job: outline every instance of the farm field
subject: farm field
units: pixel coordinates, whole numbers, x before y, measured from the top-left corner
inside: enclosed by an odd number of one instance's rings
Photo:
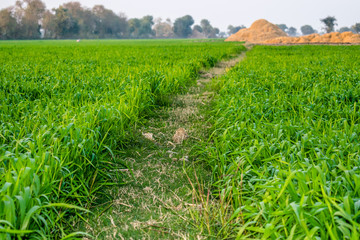
[[[72,41],[5,41],[0,43],[0,197],[0,239],[10,239],[17,235],[19,239],[35,238],[41,239],[50,237],[54,239],[76,236],[72,228],[81,219],[84,212],[100,203],[103,188],[124,183],[123,175],[117,169],[128,168],[125,164],[113,161],[134,137],[134,133],[155,107],[168,104],[170,96],[183,92],[194,83],[200,69],[212,67],[220,60],[240,53],[245,48],[238,44],[219,41],[166,40],[162,41],[83,41],[79,43]]]
[[[29,239],[70,239],[90,234],[100,239],[141,238],[145,234],[150,238],[182,238],[239,239],[358,239],[360,232],[360,112],[360,46],[254,46],[236,67],[205,71],[222,61],[238,55],[246,49],[238,43],[223,42],[219,40],[104,40],[91,40],[78,43],[74,41],[0,41],[0,239]],[[189,130],[190,138],[180,145],[168,145],[174,131],[182,126]],[[143,131],[153,132],[154,140],[144,139]],[[202,171],[206,172],[206,183],[198,180]],[[185,185],[190,182],[192,188],[189,195]],[[135,160],[130,165],[123,158]],[[182,195],[196,202],[186,202]],[[172,215],[161,208],[177,212]],[[130,175],[134,175],[134,181],[128,182]],[[202,169],[192,166],[199,163]],[[117,195],[122,195],[117,199],[110,199]],[[95,208],[97,217],[92,217]]]
[[[358,239],[360,232],[360,115],[359,111],[360,97],[360,46],[254,46],[242,62],[212,84],[218,94],[210,108],[208,116],[212,126],[208,143],[199,146],[199,153],[212,169],[214,181],[212,194],[216,196],[218,203],[207,208],[208,215],[204,215],[203,223],[211,234],[216,234],[217,238],[240,239]]]

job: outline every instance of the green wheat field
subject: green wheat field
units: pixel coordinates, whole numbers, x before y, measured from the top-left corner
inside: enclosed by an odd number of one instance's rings
[[[246,49],[242,44],[214,40],[91,40],[78,42],[65,40],[61,41],[0,41],[0,239],[73,239],[92,236],[77,228],[92,207],[101,204],[106,194],[102,189],[114,186],[119,187],[126,182],[121,172],[113,169],[127,169],[127,165],[111,160],[122,153],[136,136],[135,132],[154,109],[167,105],[173,95],[186,93],[189,87],[195,85],[200,71],[215,66],[218,62],[238,55]],[[360,46],[255,46],[246,52],[246,58],[222,76],[214,79],[208,86],[216,93],[212,102],[203,111],[211,127],[207,132],[208,138],[194,146],[196,156],[211,173],[211,197],[220,204],[208,209],[208,214],[195,216],[194,225],[204,225],[212,239],[360,239]]]

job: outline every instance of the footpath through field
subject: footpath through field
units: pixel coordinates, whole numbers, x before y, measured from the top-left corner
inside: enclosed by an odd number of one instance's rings
[[[168,106],[156,110],[147,123],[141,130],[136,142],[125,153],[130,170],[128,174],[133,181],[126,185],[109,190],[114,199],[110,210],[96,213],[98,217],[89,220],[85,230],[97,239],[201,239],[205,238],[193,224],[191,211],[201,211],[193,198],[193,186],[197,187],[198,183],[210,178],[209,173],[196,163],[196,157],[191,154],[193,147],[197,141],[207,140],[206,132],[207,124],[200,109],[210,102],[214,93],[207,91],[206,85],[214,78],[224,74],[227,70],[235,65],[245,57],[245,52],[229,60],[220,62],[214,67],[201,73],[201,78],[197,80],[197,85],[190,88],[188,94],[176,96]]]

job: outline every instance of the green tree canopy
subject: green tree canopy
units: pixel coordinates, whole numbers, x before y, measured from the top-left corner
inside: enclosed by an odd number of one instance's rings
[[[155,32],[152,29],[153,24],[154,26],[153,17],[148,15],[140,19],[136,18],[130,19],[128,23],[129,23],[129,28],[130,36],[134,38],[150,38],[155,36]]]
[[[0,39],[4,40],[7,39],[12,39],[16,37],[16,29],[17,25],[15,17],[12,14],[12,10],[11,8],[7,8],[0,11]]]
[[[278,27],[285,32],[287,32],[288,28],[286,24],[277,24]]]
[[[96,5],[92,8],[83,7],[79,1],[70,1],[50,10],[46,9],[42,0],[17,0],[15,6],[9,8],[0,10],[0,39],[37,39],[43,37],[47,39],[78,38],[169,38],[177,37],[186,38],[192,35],[193,31],[200,32],[201,37],[213,38],[218,37],[220,30],[212,26],[207,19],[203,19],[200,24],[191,28],[194,23],[194,19],[189,15],[178,18],[173,25],[170,20],[154,22],[153,16],[148,15],[141,18],[135,18],[128,20],[126,16],[121,13],[117,14],[101,5]],[[237,31],[245,26],[235,27],[231,26],[232,31]]]
[[[148,16],[144,16],[141,20],[140,34],[142,38],[150,38],[154,36],[155,36],[155,33],[152,29],[153,24],[154,26],[153,17],[154,16],[146,15]]]
[[[342,27],[337,31],[341,33],[346,32],[353,31],[348,27]]]
[[[79,2],[69,2],[62,5],[67,10],[73,21],[77,22],[79,30],[78,31],[74,37],[89,37],[94,36],[94,34],[96,26],[96,16],[90,11],[92,10],[82,7]]]
[[[352,30],[356,33],[360,33],[360,23],[357,23],[352,26]]]
[[[79,28],[78,23],[71,15],[68,10],[62,6],[58,7],[60,8],[55,9],[55,20],[54,18],[55,26],[54,28],[55,32],[55,38],[68,38],[79,32]]]
[[[192,33],[192,31],[191,27],[194,23],[192,16],[188,15],[181,17],[176,19],[174,23],[173,30],[175,35],[180,38],[185,38],[189,37]]]
[[[202,31],[203,34],[208,38],[216,38],[219,33],[220,32],[218,28],[215,28],[211,25],[209,20],[205,19],[202,19],[200,23]]]
[[[334,30],[334,26],[337,25],[336,21],[338,20],[333,16],[329,16],[327,17],[319,20],[325,25],[324,29],[326,32],[327,33],[333,32]]]
[[[243,25],[237,26],[229,25],[227,29],[228,29],[228,33],[229,35],[237,33],[238,31],[244,28],[247,28]]]
[[[313,27],[309,25],[305,25],[300,28],[300,29],[302,33],[302,35],[307,35],[312,34],[316,32],[313,28]]]
[[[297,34],[297,29],[293,27],[289,27],[289,29],[287,31],[288,35],[291,36],[296,36]]]
[[[17,25],[17,30],[19,38],[33,39],[37,39],[41,37],[40,28],[40,22],[42,18],[45,11],[45,4],[40,0],[17,0],[15,6],[15,17],[17,21],[18,27]]]
[[[194,31],[198,31],[200,33],[204,32],[203,31],[202,27],[199,25],[194,25],[193,30]]]
[[[133,19],[129,19],[128,24],[129,24],[129,28],[130,36],[134,38],[138,38],[141,25],[141,23],[140,19],[136,18],[131,18]]]
[[[120,37],[125,35],[127,31],[128,25],[126,19],[126,17],[122,17],[117,15],[111,10],[107,9],[102,5],[95,5],[92,10],[95,16],[95,34],[96,34],[101,38],[116,37]]]

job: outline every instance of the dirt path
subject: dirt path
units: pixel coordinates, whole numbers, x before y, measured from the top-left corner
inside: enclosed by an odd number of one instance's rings
[[[196,160],[191,155],[191,151],[196,142],[206,138],[204,128],[207,128],[204,117],[198,109],[212,99],[213,93],[206,91],[206,86],[213,78],[223,74],[245,57],[245,52],[234,58],[218,63],[215,67],[201,73],[201,77],[197,82],[197,86],[192,87],[186,95],[180,95],[175,98],[171,106],[156,110],[146,125],[139,134],[138,141],[134,143],[125,154],[127,156],[126,161],[133,173],[128,175],[133,181],[126,185],[119,188],[114,188],[110,194],[115,197],[111,209],[94,219],[90,220],[86,230],[97,239],[203,239],[201,232],[192,225],[189,209],[194,207],[191,187],[189,180],[195,182],[197,177],[205,181],[209,173],[193,165]],[[172,138],[178,128],[184,128],[188,136],[180,145],[175,143],[177,139]],[[188,173],[195,167],[197,173],[196,177]]]

